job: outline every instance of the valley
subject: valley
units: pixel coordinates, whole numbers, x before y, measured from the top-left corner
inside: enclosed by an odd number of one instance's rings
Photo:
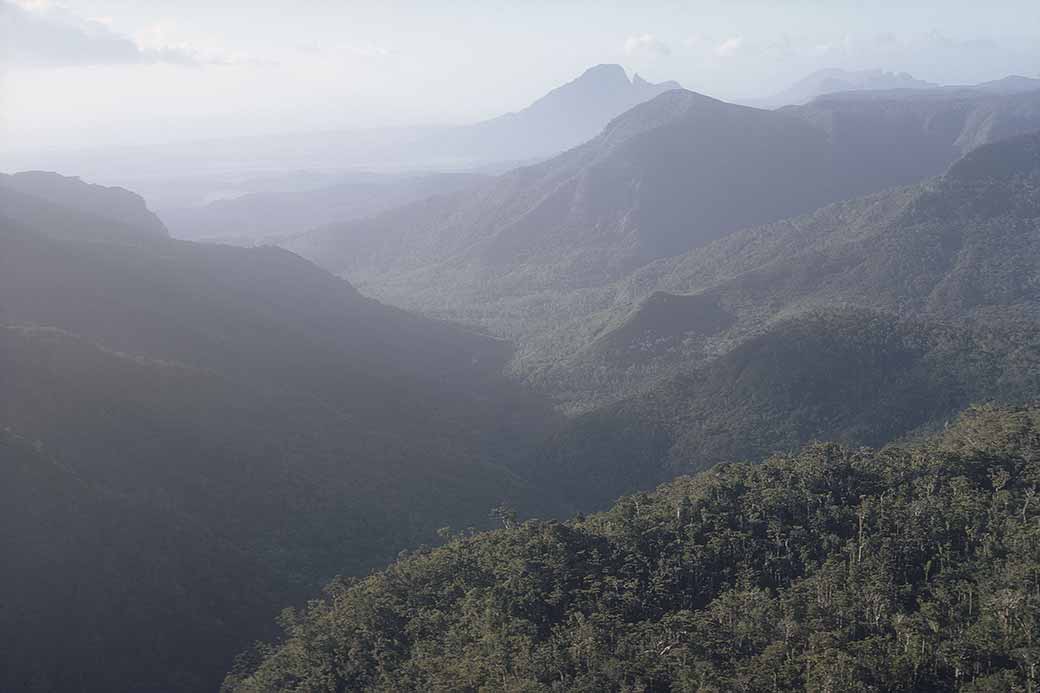
[[[0,537],[0,691],[168,693],[310,691],[1035,691],[1038,680],[1040,385],[1040,79],[1015,76],[972,84],[942,84],[901,72],[831,68],[739,104],[600,63],[513,111],[464,123],[296,133],[37,156],[41,166],[0,174]]]

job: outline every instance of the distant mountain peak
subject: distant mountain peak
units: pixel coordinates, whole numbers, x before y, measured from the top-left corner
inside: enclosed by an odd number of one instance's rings
[[[599,79],[624,80],[624,82],[629,83],[629,79],[625,70],[620,64],[598,64],[586,69],[575,81]]]
[[[649,82],[636,73],[630,80],[625,69],[620,64],[599,64],[589,68],[576,78],[554,89],[537,101],[532,106],[567,98],[602,98],[608,94],[621,99],[628,99],[631,103],[625,102],[629,107],[652,94],[679,87],[679,83],[672,81],[656,84]]]
[[[937,84],[917,79],[907,72],[892,72],[881,69],[849,70],[838,68],[825,68],[812,73],[780,92],[755,104],[765,107],[776,107],[786,105],[801,105],[827,94],[854,91],[865,91],[903,89],[924,89],[939,88]]]
[[[555,88],[523,109],[475,124],[460,134],[466,150],[495,151],[499,159],[527,160],[564,151],[596,137],[611,120],[632,108],[665,92],[679,88],[676,82],[653,84],[638,76],[630,79],[624,68],[617,64],[598,64],[587,69],[574,79]]]

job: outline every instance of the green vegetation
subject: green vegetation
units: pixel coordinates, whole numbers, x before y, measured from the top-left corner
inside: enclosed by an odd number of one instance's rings
[[[221,532],[197,521],[115,493],[90,481],[52,458],[37,444],[0,428],[0,538],[4,564],[0,572],[0,690],[13,693],[50,693],[56,691],[210,691],[228,665],[229,653],[244,646],[243,633],[276,632],[267,625],[284,599],[284,591],[276,594],[264,563],[228,541]]]
[[[283,614],[284,642],[243,655],[225,684],[228,691],[711,691],[1034,691],[1040,683],[1040,409],[973,409],[949,430],[918,444],[871,450],[822,443],[760,465],[728,464],[622,500],[606,513],[563,523],[534,521],[476,536],[459,536],[436,550],[416,553],[363,580],[339,580],[304,611]]]
[[[650,488],[680,473],[694,473],[719,462],[760,459],[776,452],[790,453],[817,438],[852,445],[879,445],[922,429],[939,427],[973,402],[994,401],[1022,404],[1040,394],[1040,333],[1033,322],[977,329],[899,319],[887,313],[849,309],[818,311],[781,321],[689,374],[665,379],[647,391],[575,418],[545,446],[534,467],[544,486],[555,489],[576,510],[603,506],[624,493]]]
[[[960,319],[1003,312],[1036,320],[1038,179],[1037,136],[1040,92],[998,95],[963,90],[929,96],[916,92],[830,96],[807,105],[767,113],[676,90],[626,112],[589,143],[537,165],[517,169],[470,193],[432,198],[366,219],[322,228],[289,241],[287,247],[356,282],[361,292],[428,315],[476,325],[518,344],[511,370],[575,414],[642,390],[654,380],[702,364],[760,332],[774,320],[817,308],[853,306],[924,318]],[[946,177],[921,183],[926,176],[939,176],[968,152],[969,156]],[[961,175],[971,166],[980,172],[972,178]],[[661,294],[693,294],[668,301]]]
[[[655,380],[705,364],[769,329],[776,321],[823,309],[863,308],[921,320],[969,324],[968,329],[982,333],[1040,321],[1040,263],[1040,135],[1033,134],[981,147],[958,161],[945,176],[907,188],[830,206],[803,217],[739,232],[703,248],[647,266],[617,285],[612,297],[587,298],[584,305],[596,308],[583,314],[575,303],[549,336],[542,336],[522,350],[528,377],[578,410],[647,388]]]
[[[173,240],[138,196],[51,174],[0,175],[0,541],[0,691],[187,693],[215,690],[237,651],[274,635],[273,613],[301,603],[336,574],[358,576],[386,566],[402,550],[447,541],[439,550],[420,549],[370,577],[337,579],[322,602],[283,615],[284,641],[246,652],[226,681],[228,691],[586,690],[1038,691],[1040,409],[979,409],[948,431],[948,423],[973,402],[1025,407],[1040,391],[1040,134],[977,148],[940,178],[743,231],[736,230],[944,167],[957,151],[1034,123],[1037,94],[992,99],[952,93],[922,103],[899,95],[827,99],[801,109],[766,113],[675,90],[616,118],[601,136],[554,159],[374,217],[298,236],[292,245],[429,316],[420,317],[366,298],[352,285],[282,248],[206,245]],[[693,473],[652,493],[626,497],[611,511],[572,523],[518,521],[602,510],[618,498]],[[570,421],[502,373],[507,367],[575,415]],[[430,317],[451,317],[520,341],[516,353],[508,342]],[[656,90],[612,67],[588,76]],[[296,199],[304,207],[342,201],[341,190]],[[282,221],[262,203],[257,213],[275,227]]]

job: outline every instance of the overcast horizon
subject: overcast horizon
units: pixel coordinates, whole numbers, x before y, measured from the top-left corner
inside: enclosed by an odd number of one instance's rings
[[[521,10],[506,3],[355,2],[251,3],[248,12],[224,3],[105,0],[0,0],[4,40],[2,101],[4,150],[19,151],[148,144],[288,132],[470,122],[516,110],[597,63],[617,63],[651,81],[676,80],[689,89],[730,101],[767,96],[814,71],[825,68],[884,69],[944,84],[978,82],[1014,74],[1040,76],[1040,41],[1020,28],[1040,25],[1040,6],[1021,0],[1008,3],[999,15],[972,3],[920,3],[863,11],[850,2],[676,2],[641,9],[632,3],[613,3],[608,9],[584,2],[527,5]]]

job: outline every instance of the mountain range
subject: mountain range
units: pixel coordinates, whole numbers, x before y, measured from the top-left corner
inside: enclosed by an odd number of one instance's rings
[[[193,210],[218,199],[252,193],[291,192],[297,182],[285,179],[275,190],[266,182],[281,172],[299,172],[291,178],[325,178],[333,181],[312,187],[330,187],[340,182],[356,182],[361,172],[396,177],[421,173],[468,173],[499,172],[557,154],[595,136],[614,117],[643,101],[680,86],[674,82],[651,84],[637,75],[630,79],[620,64],[597,65],[517,111],[473,122],[339,129],[245,136],[98,150],[85,143],[81,150],[48,152],[5,161],[5,170],[36,169],[75,172],[90,180],[128,188],[144,196],[151,208],[165,214],[189,214],[210,227],[221,225],[224,211],[219,205],[211,218],[205,210]],[[247,218],[257,223],[263,213],[257,209]],[[274,237],[295,231],[295,226],[273,232]]]
[[[858,88],[771,111],[735,105],[600,65],[518,113],[474,126],[411,133],[406,146],[429,161],[519,153],[537,161],[501,173],[299,175],[291,191],[257,180],[257,194],[159,217],[132,191],[39,171],[0,177],[0,535],[0,690],[189,691],[223,690],[654,690],[689,689],[1008,690],[1029,679],[1035,624],[1035,470],[1040,341],[1040,91],[1023,78],[970,87],[913,86],[906,75],[867,75]]]
[[[486,286],[490,280],[504,285],[502,290],[516,296],[559,286],[579,288],[611,280],[653,259],[679,252],[745,226],[815,208],[832,198],[827,144],[823,133],[797,117],[729,104],[677,89],[637,107],[611,122],[596,139],[547,161],[510,172],[473,191],[427,200],[365,220],[318,230],[288,241],[285,246],[366,286],[409,276],[440,278]],[[801,175],[788,175],[796,166]]]
[[[814,72],[783,90],[766,98],[743,100],[744,104],[761,108],[776,108],[795,105],[804,105],[822,96],[841,93],[902,90],[909,91],[936,90],[950,91],[969,90],[994,94],[1010,95],[1040,89],[1040,79],[1014,75],[1000,79],[971,85],[943,85],[918,79],[905,72],[890,72],[878,69],[868,70],[848,70],[837,68],[829,68]]]
[[[854,71],[837,68],[830,68],[814,72],[783,90],[766,98],[749,100],[748,105],[764,108],[776,108],[789,105],[803,105],[823,95],[843,92],[903,89],[924,89],[939,88],[938,84],[917,79],[905,72],[894,73],[878,69]]]
[[[571,308],[570,316],[531,345],[525,358],[536,377],[576,391],[582,381],[601,398],[615,388],[631,390],[676,369],[705,361],[760,330],[772,320],[822,307],[851,306],[943,321],[959,319],[1021,321],[1037,319],[1036,272],[1031,259],[1038,250],[1035,223],[1037,196],[1034,182],[1040,173],[1036,135],[1026,135],[982,147],[957,162],[944,176],[911,186],[825,207],[809,215],[738,232],[705,247],[651,264],[592,296],[586,292],[584,309]],[[615,374],[612,384],[602,375],[605,369]],[[1006,167],[999,173],[994,160]]]
[[[486,177],[475,171],[497,162],[532,161],[561,152],[592,138],[613,118],[632,107],[680,85],[673,82],[652,85],[636,75],[631,80],[620,65],[600,65],[591,68],[572,81],[554,89],[522,110],[468,125],[389,132],[384,136],[368,136],[362,142],[367,151],[351,151],[350,136],[335,135],[332,142],[303,143],[303,151],[314,145],[322,150],[321,156],[336,155],[340,166],[379,161],[382,168],[395,161],[412,168],[432,165],[469,171],[433,174],[386,173],[303,191],[260,191],[192,206],[161,205],[162,216],[177,237],[189,240],[215,240],[246,245],[280,240],[323,225],[366,217],[422,199],[474,187]],[[299,154],[300,144],[289,147]]]
[[[518,169],[464,193],[435,197],[366,219],[317,229],[285,242],[286,247],[355,282],[363,291],[389,302],[430,315],[478,325],[519,344],[512,370],[544,384],[554,381],[558,401],[582,400],[583,394],[570,392],[575,379],[594,384],[586,375],[558,380],[554,366],[585,347],[617,312],[650,295],[641,267],[703,248],[741,229],[774,222],[838,201],[935,176],[977,146],[1040,128],[1040,91],[1006,95],[967,91],[930,90],[923,92],[868,92],[823,97],[805,106],[766,111],[728,104],[688,92],[675,90],[630,110],[589,143],[540,164]],[[736,258],[727,255],[705,270],[707,277]],[[891,196],[871,213],[899,204]],[[777,247],[788,251],[799,246],[777,241]],[[554,378],[538,378],[547,368]]]
[[[463,158],[473,161],[489,161],[530,160],[555,154],[578,145],[596,136],[609,121],[632,108],[665,92],[680,88],[677,82],[671,81],[655,84],[646,81],[636,74],[630,79],[622,66],[615,64],[601,64],[588,69],[575,79],[554,89],[521,110],[472,124],[448,129],[427,140],[410,145],[409,155],[429,156],[438,160]]]

